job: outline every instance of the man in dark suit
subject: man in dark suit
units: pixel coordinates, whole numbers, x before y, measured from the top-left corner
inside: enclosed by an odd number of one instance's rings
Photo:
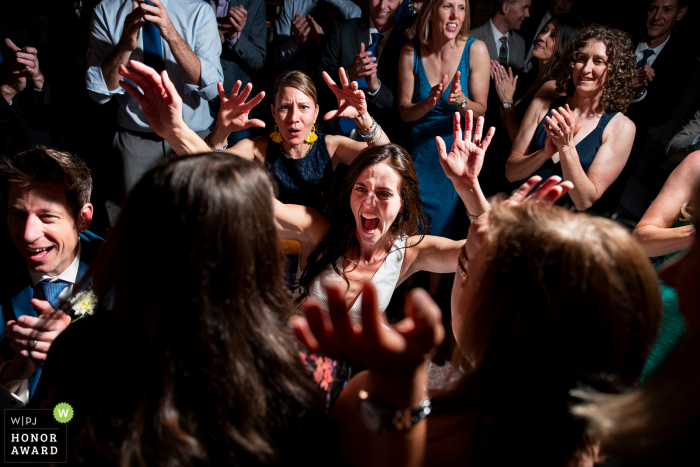
[[[312,74],[321,97],[322,115],[327,111],[337,108],[336,99],[321,77],[322,72],[326,71],[336,83],[340,84],[338,69],[344,67],[350,81],[357,80],[366,95],[369,112],[380,124],[391,140],[395,142],[400,141],[401,127],[398,112],[398,74],[400,50],[407,39],[393,24],[399,6],[402,0],[369,0],[369,18],[354,18],[338,24],[326,41],[320,64]],[[325,123],[325,132],[333,134],[349,134],[355,124],[347,126],[337,118]]]
[[[86,230],[92,220],[93,208],[89,202],[92,185],[90,171],[80,158],[64,152],[39,147],[0,160],[0,179],[3,185],[3,198],[7,199],[7,228],[2,237],[9,237],[17,248],[5,247],[7,259],[3,261],[0,309],[3,318],[0,322],[0,354],[4,361],[0,367],[0,407],[19,407],[27,403],[36,388],[44,361],[53,341],[71,321],[73,303],[68,299],[84,274],[102,239]]]
[[[645,4],[647,8],[646,25],[635,50],[637,65],[637,77],[635,83],[635,97],[626,114],[636,125],[635,141],[629,159],[618,180],[607,190],[606,195],[619,199],[628,181],[636,172],[642,160],[650,128],[665,124],[683,96],[690,81],[695,60],[694,54],[688,52],[689,46],[682,37],[673,31],[674,27],[685,15],[688,9],[687,0],[652,0]]]
[[[512,67],[513,71],[520,69],[524,64],[524,58],[527,50],[523,38],[514,31],[520,30],[522,24],[529,16],[529,10],[532,0],[495,0],[495,13],[487,22],[471,31],[472,36],[485,42],[492,60],[498,60],[505,68]]]
[[[257,0],[208,0],[215,12],[220,40],[222,44],[221,65],[224,77],[223,85],[227,97],[230,97],[231,89],[239,79],[242,83],[242,88],[251,80],[251,76],[263,67],[266,57],[266,38],[267,34],[265,2]],[[244,138],[250,138],[250,130],[246,129],[229,135],[229,147]],[[218,97],[214,109],[218,109]]]

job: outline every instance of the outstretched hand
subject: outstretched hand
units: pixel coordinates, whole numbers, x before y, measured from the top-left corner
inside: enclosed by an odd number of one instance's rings
[[[182,100],[165,70],[160,75],[152,68],[140,62],[131,60],[128,67],[121,65],[119,69],[119,74],[133,82],[140,87],[143,92],[125,81],[120,81],[120,86],[138,101],[149,124],[156,134],[166,139],[170,133],[184,123],[182,115]]]
[[[325,314],[313,299],[307,300],[303,306],[305,317],[295,316],[290,322],[298,339],[312,352],[326,355],[332,358],[351,360],[386,375],[395,375],[400,378],[411,374],[427,360],[441,343],[444,337],[444,329],[442,325],[440,309],[423,289],[413,289],[406,300],[405,312],[407,317],[394,327],[387,327],[382,324],[378,307],[376,289],[370,282],[365,285],[362,294],[362,326],[352,324],[346,310],[340,285],[326,283],[324,287],[328,296],[329,315]]]
[[[484,117],[479,117],[472,138],[473,113],[470,109],[466,115],[464,138],[462,137],[461,116],[459,112],[455,113],[453,119],[453,144],[451,150],[447,154],[445,141],[437,135],[436,140],[441,165],[445,173],[456,187],[462,185],[470,189],[478,184],[477,180],[482,167],[485,153],[495,133],[495,128],[491,127],[482,139]]]
[[[338,109],[325,114],[324,119],[327,120],[337,117],[343,117],[351,119],[360,118],[367,113],[367,105],[365,95],[363,91],[358,89],[358,85],[356,81],[350,83],[344,69],[341,66],[339,73],[342,89],[336,84],[327,72],[323,71],[323,78],[338,100]]]
[[[222,83],[218,82],[218,90],[220,98],[220,107],[217,119],[229,132],[234,132],[253,127],[259,127],[264,128],[265,124],[262,120],[256,119],[248,119],[249,114],[252,109],[261,102],[265,95],[264,91],[260,92],[246,103],[245,101],[251,93],[253,85],[249,82],[239,94],[242,83],[239,79],[234,85],[231,91],[231,98],[226,98]]]
[[[524,203],[531,202],[548,206],[554,203],[569,191],[575,187],[572,181],[562,181],[562,178],[558,176],[552,176],[543,183],[531,194],[532,189],[543,179],[539,176],[533,176],[517,189],[504,203],[514,206]]]

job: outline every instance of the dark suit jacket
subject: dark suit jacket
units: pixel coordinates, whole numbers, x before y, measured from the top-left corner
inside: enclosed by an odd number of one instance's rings
[[[221,63],[224,76],[224,88],[228,97],[233,86],[237,80],[241,80],[244,87],[250,81],[252,73],[263,67],[266,57],[266,39],[267,31],[265,2],[258,0],[230,0],[230,7],[241,5],[246,9],[248,14],[245,25],[234,47],[230,49],[226,41],[222,45]]]
[[[527,50],[524,39],[517,33],[511,31],[508,35],[508,45],[509,51],[508,66],[512,67],[514,72],[524,66],[524,61]],[[494,41],[493,32],[488,21],[484,24],[470,31],[470,35],[475,38],[484,41],[488,49],[489,55],[492,60],[498,60],[499,51]]]
[[[14,354],[8,343],[3,338],[7,321],[14,320],[24,315],[36,317],[38,312],[31,306],[30,301],[34,296],[34,291],[29,273],[23,261],[21,263],[13,262],[13,271],[5,271],[3,275],[7,276],[3,284],[2,294],[0,298],[0,312],[3,318],[0,322],[0,357],[5,361],[11,360]],[[79,234],[81,245],[81,252],[80,263],[77,278],[77,283],[82,279],[99,246],[102,242],[101,238],[89,231]],[[31,398],[41,375],[42,369],[41,365],[29,379],[29,393]]]
[[[326,112],[337,108],[337,101],[320,74],[324,71],[328,72],[335,82],[340,84],[338,69],[350,67],[363,42],[367,47],[369,40],[369,18],[353,18],[338,24],[326,42],[319,66],[311,73],[319,92],[322,108],[321,117]],[[382,83],[375,97],[367,95],[368,111],[382,127],[392,141],[398,140],[400,133],[400,119],[398,113],[398,79],[399,57],[401,49],[407,39],[395,26],[380,56],[378,68],[378,77]],[[332,134],[342,134],[336,121],[328,121],[326,125],[324,132]]]

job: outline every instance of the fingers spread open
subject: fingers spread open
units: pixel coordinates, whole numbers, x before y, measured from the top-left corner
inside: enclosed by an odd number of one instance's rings
[[[444,330],[440,308],[425,290],[418,288],[414,288],[408,295],[404,308],[407,316],[411,318],[414,323],[414,327],[411,332],[415,341],[423,352],[427,354],[441,344],[444,338]]]
[[[290,318],[289,324],[293,331],[296,337],[307,349],[313,353],[318,353],[320,349],[318,342],[309,328],[308,321],[303,316],[294,316]]]
[[[264,128],[265,124],[262,120],[258,119],[247,120],[245,127],[248,128],[253,127],[257,127]]]
[[[128,83],[126,81],[120,80],[119,85],[129,94],[136,99],[139,104],[140,104],[143,97],[143,95],[139,90]]]
[[[382,325],[380,319],[380,314],[377,297],[376,289],[372,283],[369,282],[364,285],[362,295],[362,304],[361,311],[363,330],[362,336],[365,341],[376,342],[379,338],[380,329]]]
[[[454,141],[460,141],[462,137],[461,120],[461,115],[459,112],[455,112],[454,116],[453,117],[453,129]],[[465,127],[465,132],[468,131]]]
[[[315,299],[308,299],[304,302],[303,309],[309,328],[316,340],[321,351],[327,354],[332,353],[333,345],[333,329],[330,323],[326,323],[327,320]]]
[[[342,292],[340,288],[339,284],[326,282],[323,285],[327,293],[329,312],[333,326],[335,342],[343,347],[345,347],[353,342],[355,337],[355,333],[346,310]]]
[[[486,136],[484,138],[481,143],[481,148],[485,151],[487,150],[494,135],[496,131],[495,127],[490,127],[488,131]]]
[[[535,185],[541,181],[541,177],[536,175],[537,176],[533,176],[524,183],[509,197],[507,201],[514,203],[519,203],[523,201],[531,190],[535,187]]]

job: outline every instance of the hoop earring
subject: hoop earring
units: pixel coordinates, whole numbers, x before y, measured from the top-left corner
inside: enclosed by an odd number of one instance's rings
[[[281,143],[283,140],[281,133],[278,131],[278,127],[279,126],[275,125],[275,130],[269,135],[273,142],[277,143]]]
[[[315,132],[315,121],[313,125],[312,124],[312,129],[310,133],[305,139],[304,141],[308,143],[312,143],[316,141],[318,139],[318,135]]]

